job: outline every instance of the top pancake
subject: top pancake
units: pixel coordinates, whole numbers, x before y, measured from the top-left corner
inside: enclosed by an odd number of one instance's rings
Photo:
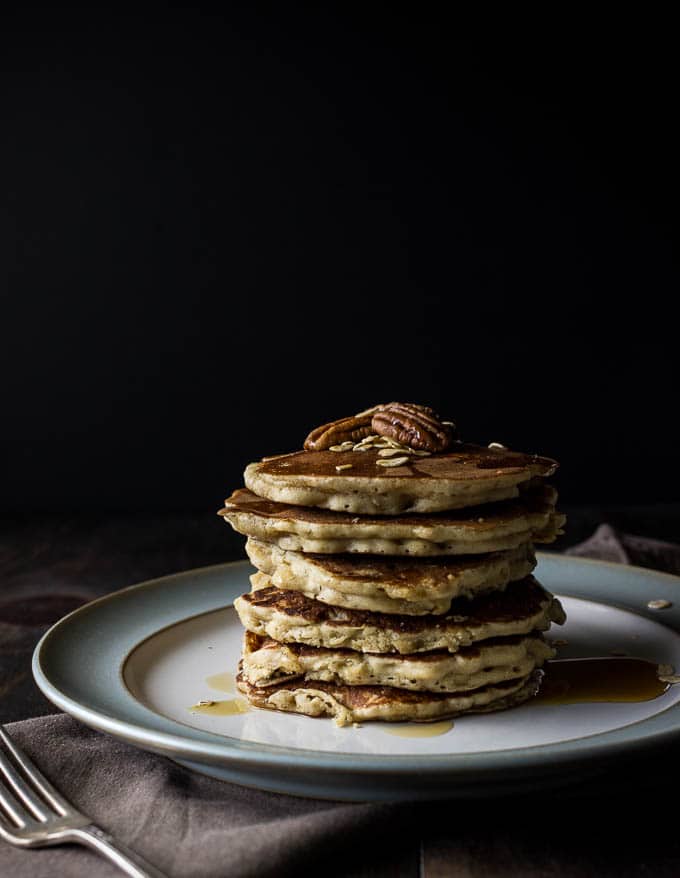
[[[247,466],[244,475],[245,485],[258,496],[278,502],[315,507],[351,513],[395,515],[406,512],[432,512],[459,509],[516,497],[520,486],[533,478],[551,476],[559,466],[555,460],[541,456],[465,443],[455,443],[447,452],[422,456],[395,453],[392,459],[408,458],[401,466],[382,465],[390,458],[381,457],[376,449],[337,451],[300,451],[265,459]]]

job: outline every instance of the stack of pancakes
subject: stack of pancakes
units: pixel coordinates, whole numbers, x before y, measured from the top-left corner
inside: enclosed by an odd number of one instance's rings
[[[536,562],[533,544],[551,542],[560,532],[565,518],[555,510],[556,492],[545,480],[558,468],[552,459],[511,451],[495,444],[485,447],[456,440],[452,422],[442,422],[426,407],[392,403],[316,429],[308,437],[303,450],[249,464],[244,473],[246,488],[235,490],[220,513],[236,531],[247,536],[246,552],[258,572],[251,577],[252,591],[237,598],[234,605],[246,630],[237,686],[256,707],[334,718],[339,725],[368,720],[423,721],[510,707],[528,699],[539,690],[542,666],[555,652],[543,638],[552,623],[565,621],[561,605],[531,574]]]

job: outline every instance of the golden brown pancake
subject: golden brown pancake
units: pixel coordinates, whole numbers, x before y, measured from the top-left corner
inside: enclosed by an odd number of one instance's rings
[[[246,630],[237,686],[255,706],[316,716],[331,716],[340,724],[372,719],[424,721],[466,713],[502,709],[522,702],[536,693],[543,663],[555,653],[540,633],[566,620],[560,602],[533,578],[535,543],[551,543],[560,533],[566,517],[556,510],[557,492],[545,482],[559,467],[552,458],[512,451],[494,443],[487,447],[459,441],[453,421],[441,421],[431,408],[413,403],[388,403],[314,428],[303,443],[305,449],[249,463],[244,472],[245,488],[234,491],[219,513],[234,530],[247,537],[247,554],[258,572],[251,576],[252,591],[233,603]]]
[[[286,551],[273,544],[250,538],[246,542],[247,553],[254,566],[271,577],[271,583],[279,588],[299,591],[324,603],[351,609],[364,609],[387,613],[426,614],[447,612],[453,597],[470,597],[485,591],[504,588],[508,582],[522,578],[532,572],[536,563],[535,554],[530,543],[525,543],[514,549],[483,555],[425,558],[375,556],[365,555],[325,555]]]
[[[367,721],[405,721],[424,722],[471,713],[479,713],[505,709],[522,703],[535,695],[540,685],[541,671],[535,671],[527,676],[465,692],[449,693],[416,692],[386,686],[343,686],[317,681],[310,683],[291,681],[268,687],[259,687],[249,684],[240,671],[236,679],[238,690],[256,707],[303,714],[312,717],[331,716],[338,725]]]
[[[245,485],[259,496],[281,503],[318,507],[343,512],[373,515],[378,514],[424,513],[464,508],[516,497],[519,486],[534,478],[544,478],[553,474],[558,466],[556,461],[546,457],[467,443],[456,443],[446,452],[423,456],[397,453],[388,461],[404,460],[401,466],[384,466],[386,459],[377,449],[367,447],[362,450],[332,451],[298,451],[247,465],[244,475]]]
[[[560,623],[565,620],[561,604],[531,576],[508,585],[504,591],[489,592],[472,599],[460,598],[453,601],[447,614],[419,616],[388,614],[334,607],[307,597],[300,592],[282,590],[266,585],[267,576],[258,572],[252,578],[256,587],[265,584],[261,588],[237,598],[234,604],[243,626],[248,630],[283,643],[295,643],[332,648],[341,647],[365,652],[410,653],[443,649],[453,652],[479,641],[498,636],[525,635],[536,630],[547,630],[552,622]]]
[[[381,685],[417,691],[462,692],[528,675],[557,653],[539,634],[489,639],[451,653],[443,650],[410,654],[364,653],[343,648],[333,649],[296,644],[282,644],[267,637],[245,632],[242,668],[243,679],[253,686],[265,687],[296,679],[307,684],[320,681],[341,685]]]
[[[424,514],[407,514],[396,516],[361,516],[321,509],[279,503],[259,497],[247,489],[236,490],[219,513],[239,533],[278,545],[281,549],[324,554],[357,553],[424,556],[487,553],[515,548],[526,542],[551,542],[560,532],[565,517],[555,511],[556,491],[552,486],[542,485],[525,492],[521,498],[463,510]]]

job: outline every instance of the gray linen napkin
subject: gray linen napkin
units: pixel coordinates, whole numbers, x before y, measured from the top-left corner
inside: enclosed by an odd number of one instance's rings
[[[170,876],[194,876],[204,878],[223,876],[283,876],[314,868],[317,863],[329,875],[324,864],[343,854],[338,841],[345,849],[344,858],[368,827],[377,840],[385,829],[388,813],[397,813],[402,806],[336,803],[279,795],[221,782],[189,771],[167,759],[137,749],[88,728],[63,714],[10,723],[7,730],[75,806]],[[0,841],[0,875],[15,878],[108,878],[122,874],[97,855],[77,846],[25,851],[14,849]],[[330,874],[352,874],[351,868],[346,872],[330,870]]]
[[[339,803],[285,796],[225,783],[191,772],[162,757],[142,751],[87,728],[66,715],[60,714],[12,723],[7,729],[68,798],[101,827],[130,846],[173,878],[210,878],[220,876],[282,876],[318,871],[326,876],[417,876],[421,859],[420,834],[427,830],[428,805]],[[120,873],[100,857],[78,846],[22,852],[0,842],[0,875],[15,878],[112,878]],[[680,547],[619,533],[603,524],[588,541],[567,550],[570,554],[642,564],[680,573]],[[450,833],[457,833],[455,819]]]
[[[590,538],[565,550],[565,554],[595,558],[601,560],[638,565],[680,575],[680,544],[634,535],[619,531],[607,523],[602,523]]]

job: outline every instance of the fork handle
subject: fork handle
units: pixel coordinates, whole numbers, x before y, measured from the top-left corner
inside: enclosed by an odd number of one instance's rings
[[[94,823],[85,826],[68,831],[68,839],[86,846],[100,853],[116,865],[126,874],[135,878],[167,878],[167,876],[145,860],[139,855],[109,835]]]

